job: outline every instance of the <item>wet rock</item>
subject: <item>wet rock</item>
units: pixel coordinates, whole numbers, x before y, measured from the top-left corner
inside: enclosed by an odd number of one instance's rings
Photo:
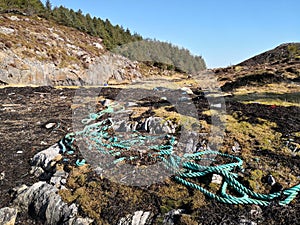
[[[47,171],[51,168],[51,163],[59,154],[60,156],[60,148],[58,144],[54,144],[54,145],[36,154],[31,161],[31,164],[34,166],[43,168],[46,172]]]
[[[17,209],[13,208],[5,207],[6,208],[1,208],[0,211],[0,224],[3,225],[14,225],[16,220],[17,214],[18,213]]]
[[[150,225],[152,221],[153,215],[153,213],[149,212],[140,211],[136,211],[133,215],[128,215],[125,217],[121,218],[118,224],[119,225]]]
[[[70,206],[63,202],[61,198],[57,193],[58,189],[49,184],[41,181],[34,184],[30,187],[24,190],[24,186],[21,191],[17,191],[19,193],[16,198],[12,203],[17,206],[20,211],[27,212],[42,220],[46,221],[46,224],[52,225],[56,225],[62,221],[67,221],[71,218],[76,216],[78,211],[76,206],[74,204]]]

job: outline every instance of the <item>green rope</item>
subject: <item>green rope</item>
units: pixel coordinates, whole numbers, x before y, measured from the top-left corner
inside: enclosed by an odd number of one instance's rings
[[[255,204],[264,206],[269,205],[271,201],[285,197],[283,200],[279,201],[279,205],[287,205],[300,193],[300,184],[280,192],[269,194],[261,194],[253,191],[246,187],[238,181],[238,174],[234,171],[238,170],[243,171],[243,160],[238,157],[215,151],[205,151],[179,156],[174,153],[174,146],[176,142],[176,138],[170,135],[158,136],[143,135],[136,131],[125,135],[109,132],[113,124],[110,118],[104,120],[103,116],[109,114],[118,113],[125,109],[118,107],[117,111],[115,105],[111,105],[98,113],[91,113],[87,119],[83,119],[82,122],[85,126],[83,130],[68,134],[59,142],[62,152],[68,154],[72,154],[75,149],[74,144],[75,138],[85,142],[89,149],[95,149],[104,154],[110,154],[116,158],[111,164],[117,164],[121,162],[127,162],[140,158],[139,154],[128,156],[125,154],[134,148],[148,148],[147,155],[154,160],[159,160],[163,162],[166,168],[175,174],[174,179],[178,182],[188,187],[196,189],[200,191],[207,196],[223,203],[232,204]],[[209,174],[218,174],[224,179],[220,189],[220,194],[216,194],[195,183],[196,178],[204,177]],[[212,155],[221,157],[230,161],[229,163],[215,165],[215,157],[211,157]],[[211,161],[213,164],[209,166],[202,165],[197,162],[202,160]],[[166,144],[150,144],[163,137]],[[76,161],[76,166],[81,166],[85,164],[85,159]],[[228,187],[235,192],[238,196],[228,193]]]

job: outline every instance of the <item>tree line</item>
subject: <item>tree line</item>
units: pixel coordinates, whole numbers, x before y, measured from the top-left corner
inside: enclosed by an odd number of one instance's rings
[[[169,70],[175,70],[191,74],[195,74],[206,69],[206,65],[204,59],[200,56],[194,56],[189,50],[184,48],[180,48],[170,43],[150,39],[146,39],[141,41],[135,42],[131,42],[125,45],[119,46],[113,51],[124,56],[132,60],[141,61],[155,66],[162,67]]]
[[[0,12],[17,12],[24,13],[28,15],[37,15],[56,22],[60,24],[78,29],[78,30],[101,38],[105,47],[109,50],[113,50],[133,60],[148,62],[157,62],[161,65],[166,65],[170,69],[179,69],[182,71],[189,73],[194,73],[205,69],[206,67],[204,60],[201,56],[194,56],[186,49],[175,46],[169,43],[157,41],[158,40],[143,39],[142,36],[136,33],[132,34],[130,30],[118,25],[112,25],[108,19],[104,20],[96,17],[92,17],[89,13],[85,14],[80,10],[76,11],[67,8],[63,6],[56,7],[52,7],[50,0],[46,0],[45,5],[39,0],[0,0]]]

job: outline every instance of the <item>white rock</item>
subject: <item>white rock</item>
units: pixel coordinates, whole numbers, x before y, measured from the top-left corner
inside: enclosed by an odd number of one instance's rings
[[[4,171],[0,173],[0,181],[3,180],[4,180],[5,176],[5,172]]]
[[[271,175],[270,174],[267,178],[267,183],[272,186],[276,183],[276,182],[275,178]]]
[[[211,107],[217,108],[221,108],[222,106],[222,104],[220,103],[216,103],[218,104],[211,104]]]
[[[0,33],[7,35],[14,33],[16,31],[14,29],[5,27],[0,27]]]
[[[212,178],[211,183],[220,184],[222,183],[222,179],[223,179],[221,175],[215,174],[213,174]]]
[[[44,126],[48,129],[49,129],[53,128],[56,124],[57,123],[49,123]]]
[[[179,89],[187,93],[188,94],[194,94],[192,90],[190,88],[186,87],[183,87]]]
[[[40,144],[43,145],[48,145],[48,143],[44,141],[41,141]]]
[[[99,49],[103,49],[103,46],[99,43],[95,42],[94,44],[93,42],[93,46],[94,46]]]
[[[11,16],[7,18],[11,19],[9,20],[16,21],[20,21],[20,19],[16,16]]]

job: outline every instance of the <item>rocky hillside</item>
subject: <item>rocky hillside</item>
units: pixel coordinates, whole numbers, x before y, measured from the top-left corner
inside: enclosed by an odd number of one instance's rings
[[[300,43],[285,43],[271,50],[270,50],[258,55],[244,61],[237,65],[240,66],[254,66],[258,64],[277,64],[281,62],[286,62],[292,60],[300,60]]]
[[[264,86],[272,84],[279,84],[279,83],[288,85],[293,84],[300,81],[300,43],[286,43],[288,44],[283,44],[271,50],[258,55],[251,58],[239,64],[225,68],[220,68],[212,70],[217,76],[223,91],[232,91],[239,88],[253,86]]]
[[[75,29],[59,25],[55,23],[36,16],[32,17],[8,14],[1,14],[0,19],[0,84],[22,84],[45,85],[102,85],[112,80],[122,81],[136,79],[141,77],[138,64],[129,60],[124,57],[107,52],[103,46],[102,39],[81,32]]]

